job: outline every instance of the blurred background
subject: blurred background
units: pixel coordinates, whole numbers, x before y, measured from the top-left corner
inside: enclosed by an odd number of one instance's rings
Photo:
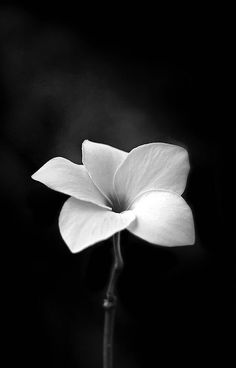
[[[220,22],[215,24],[204,10],[199,18],[190,12],[186,18],[160,10],[119,8],[115,9],[93,9],[72,8],[67,4],[60,5],[2,2],[0,8],[0,41],[1,53],[0,76],[2,91],[1,105],[0,146],[2,162],[1,175],[3,302],[4,310],[2,318],[7,327],[3,337],[9,348],[8,363],[21,364],[25,367],[102,368],[103,300],[112,261],[111,240],[105,241],[76,255],[71,253],[61,238],[58,228],[58,215],[67,196],[50,190],[31,179],[31,175],[49,159],[58,155],[81,164],[81,142],[86,139],[108,144],[127,151],[141,144],[160,141],[182,145],[189,151],[191,170],[184,197],[193,210],[196,230],[196,245],[187,247],[175,248],[152,246],[124,231],[121,238],[125,267],[118,284],[119,303],[116,319],[115,342],[115,368],[166,367],[173,364],[189,367],[195,364],[210,364],[231,359],[235,301],[233,289],[233,208],[235,197],[233,189],[233,129],[226,115],[225,91],[222,87],[227,61],[223,64],[217,55],[226,53]]]

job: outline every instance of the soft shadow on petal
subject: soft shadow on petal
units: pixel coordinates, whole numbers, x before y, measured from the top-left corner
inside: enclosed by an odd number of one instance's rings
[[[149,191],[138,198],[132,205],[130,209],[136,214],[136,221],[129,226],[128,230],[139,237],[151,243],[166,246],[171,246],[192,245],[195,241],[195,235],[192,211],[183,198],[177,194],[165,191]]]
[[[150,143],[138,147],[132,150],[124,161],[117,170],[114,177],[114,187],[118,197],[121,198],[125,196],[131,204],[136,197],[147,190],[169,190],[177,193],[182,194],[185,188],[188,174],[190,166],[189,165],[188,153],[184,148],[175,145],[163,143]]]
[[[98,242],[106,239],[110,237],[114,234],[128,227],[133,220],[134,222],[135,216],[132,211],[126,211],[122,213],[117,213],[100,207],[87,202],[80,201],[70,197],[65,203],[61,211],[59,218],[59,226],[62,237],[72,253],[78,252]]]
[[[115,172],[120,164],[124,161],[128,154],[128,153],[108,145],[92,142],[88,140],[85,140],[82,145],[82,159],[83,163],[87,169],[93,181],[101,191],[105,195],[109,198],[113,198],[113,181]]]
[[[37,171],[31,178],[44,184],[50,188],[63,193],[74,197],[78,199],[91,202],[104,207],[108,208],[106,199],[103,195],[93,183],[86,169],[83,165],[78,165],[66,159],[59,157],[57,157],[50,160]]]

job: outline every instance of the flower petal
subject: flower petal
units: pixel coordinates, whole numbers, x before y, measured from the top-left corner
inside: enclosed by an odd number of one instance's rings
[[[124,200],[128,201],[128,206],[140,194],[148,190],[168,190],[173,191],[181,195],[185,189],[189,167],[188,153],[184,148],[174,145],[163,143],[152,143],[140,146],[132,150],[128,155],[124,162],[118,168],[114,178],[114,187],[118,197]]]
[[[59,226],[61,234],[69,249],[74,253],[78,252],[98,242],[106,239],[118,232],[124,229],[136,218],[132,211],[126,211],[122,213],[116,213],[87,202],[80,201],[72,197],[65,202],[59,217]]]
[[[105,204],[107,204],[107,200],[93,183],[87,172],[86,168],[82,165],[78,165],[66,159],[59,157],[57,157],[50,160],[44,165],[35,173],[32,175],[32,179],[36,180],[44,184],[50,188],[63,193],[74,197],[78,199],[94,203],[103,207],[110,208]]]
[[[105,196],[111,199],[113,196],[113,181],[115,172],[118,166],[124,161],[128,154],[128,153],[108,145],[92,142],[88,140],[85,140],[82,145],[82,159],[83,163],[87,169],[93,181]]]
[[[129,226],[128,229],[132,233],[149,242],[155,244],[167,246],[172,246],[189,245],[194,244],[195,238],[194,226],[192,213],[190,208],[182,197],[175,193],[160,191],[151,191],[144,194],[140,197],[132,204],[131,209],[136,214],[136,221]]]

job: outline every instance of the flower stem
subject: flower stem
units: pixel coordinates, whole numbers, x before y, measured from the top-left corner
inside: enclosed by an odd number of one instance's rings
[[[123,265],[123,261],[120,248],[120,234],[118,231],[113,237],[113,241],[114,261],[110,276],[110,278],[103,306],[105,311],[104,331],[103,350],[103,368],[113,368],[113,342],[114,328],[115,314],[117,302],[117,298],[115,294],[116,290],[116,284],[118,277],[122,271]]]

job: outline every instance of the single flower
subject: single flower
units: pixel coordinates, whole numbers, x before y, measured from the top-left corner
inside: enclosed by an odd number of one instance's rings
[[[85,140],[82,145],[82,159],[83,165],[78,165],[66,159],[59,157],[51,159],[34,174],[32,178],[57,191],[70,195],[63,206],[59,218],[59,227],[63,239],[73,253],[78,252],[98,242],[108,238],[115,233],[125,229],[150,243],[166,246],[177,246],[194,244],[195,238],[193,218],[191,210],[181,195],[184,191],[190,166],[187,151],[179,146],[163,143],[152,143],[139,146],[128,153],[110,146]]]

